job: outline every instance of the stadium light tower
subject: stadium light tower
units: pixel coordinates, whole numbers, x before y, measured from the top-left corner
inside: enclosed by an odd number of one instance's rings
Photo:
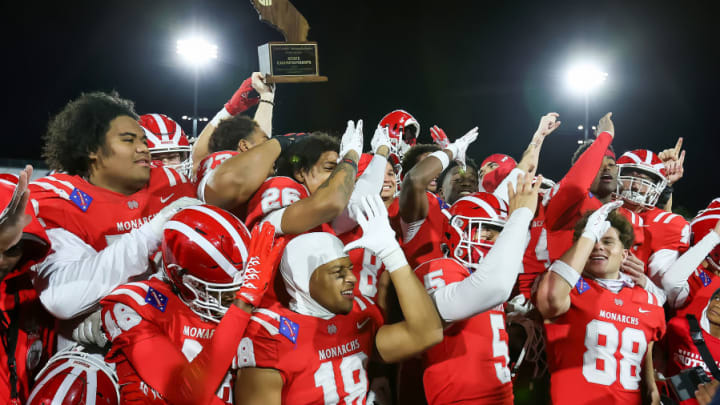
[[[588,63],[582,63],[571,66],[567,73],[567,83],[571,90],[583,94],[585,103],[585,118],[583,127],[584,131],[584,141],[588,141],[589,125],[589,104],[590,94],[607,79],[608,74],[596,66]]]
[[[202,38],[198,37],[178,40],[176,50],[181,59],[193,68],[194,78],[194,100],[192,122],[193,120],[193,138],[197,137],[197,129],[198,115],[197,111],[198,97],[198,83],[199,69],[208,64],[209,60],[217,58],[217,46]]]

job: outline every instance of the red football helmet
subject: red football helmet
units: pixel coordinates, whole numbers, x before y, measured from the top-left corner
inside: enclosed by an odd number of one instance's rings
[[[191,146],[186,135],[179,124],[164,114],[145,114],[140,117],[139,122],[145,131],[151,156],[154,161],[161,161],[161,154],[174,153],[179,153],[181,162],[178,164],[165,165],[188,175],[192,167],[190,159]]]
[[[713,230],[720,218],[720,199],[715,199],[709,206],[709,207],[699,212],[697,216],[690,222],[693,239],[693,245],[703,239],[707,234]],[[707,259],[715,269],[720,270],[720,245],[718,245],[708,254]]]
[[[449,255],[470,268],[476,267],[493,246],[494,242],[487,239],[487,230],[502,231],[507,220],[508,204],[489,193],[483,192],[478,192],[459,199],[450,207],[449,211],[452,216],[448,222],[444,234],[445,242],[449,250]]]
[[[219,322],[230,306],[235,293],[242,285],[244,265],[247,259],[250,234],[244,224],[237,218],[225,210],[209,205],[187,207],[175,215],[166,224],[161,248],[165,272],[179,293],[180,298],[188,305],[190,309],[204,319]]]
[[[616,162],[618,167],[618,178],[616,194],[621,198],[629,202],[649,208],[654,207],[667,184],[665,165],[656,154],[649,150],[639,149],[624,153]]]
[[[99,405],[120,405],[118,378],[112,367],[103,361],[101,355],[93,355],[80,351],[81,347],[76,346],[68,350],[57,353],[39,373],[27,403],[29,405],[83,405],[93,403]]]
[[[489,156],[481,163],[478,174],[479,180],[479,189],[491,193],[495,191],[495,190],[517,165],[516,161],[511,156],[503,154],[497,153]]]
[[[417,120],[410,114],[403,110],[394,110],[381,119],[379,126],[383,127],[387,127],[392,147],[391,153],[397,155],[397,160],[401,161],[405,153],[410,147],[415,145],[420,131],[420,126]]]

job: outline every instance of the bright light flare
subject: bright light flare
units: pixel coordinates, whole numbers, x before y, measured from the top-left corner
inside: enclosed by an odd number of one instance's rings
[[[217,59],[217,45],[211,43],[204,39],[196,37],[187,39],[178,40],[176,51],[188,64],[195,66],[201,66],[207,64],[210,59]]]
[[[607,78],[608,74],[597,67],[589,64],[578,64],[569,69],[567,75],[567,83],[572,90],[585,93],[589,92],[601,85]]]

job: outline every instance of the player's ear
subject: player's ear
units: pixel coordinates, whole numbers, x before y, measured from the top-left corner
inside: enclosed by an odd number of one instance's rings
[[[297,181],[302,184],[306,183],[305,182],[305,173],[303,173],[303,171],[299,169],[298,169],[294,171],[293,176],[295,179]]]
[[[246,140],[245,139],[241,139],[238,143],[238,147],[237,148],[239,152],[244,152],[248,151],[251,147],[250,143]]]
[[[623,261],[627,259],[629,255],[629,249],[624,249],[623,252]]]

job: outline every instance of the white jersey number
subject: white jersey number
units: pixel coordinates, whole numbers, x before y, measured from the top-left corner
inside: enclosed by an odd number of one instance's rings
[[[500,338],[500,331],[505,329],[505,320],[503,315],[497,314],[490,314],[490,319],[493,339],[492,344],[493,357],[503,357],[505,362],[495,362],[494,365],[497,377],[502,384],[511,382],[511,374],[507,365],[509,362],[509,351],[507,342]]]
[[[588,382],[608,386],[612,384],[619,378],[620,383],[626,390],[638,390],[641,377],[641,364],[647,348],[647,343],[644,333],[640,330],[628,327],[620,334],[614,324],[597,320],[593,320],[586,326],[585,346],[587,350],[583,356],[583,374]],[[618,363],[615,355],[618,349],[622,357]]]
[[[290,205],[295,202],[300,200],[300,195],[297,190],[290,188],[283,188],[282,191],[275,187],[265,190],[262,195],[261,208],[263,213],[266,214],[270,212]]]
[[[360,273],[359,290],[361,294],[367,297],[374,298],[377,293],[377,274],[383,263],[368,250],[365,248],[363,256],[363,262],[362,269]]]
[[[344,390],[347,394],[344,399],[344,404],[362,404],[366,396],[368,387],[366,368],[368,358],[365,353],[360,352],[344,357],[341,362],[339,367],[339,371]],[[340,399],[336,383],[335,371],[331,361],[321,363],[314,376],[316,387],[323,388],[324,404],[335,404],[339,403]],[[358,377],[357,382],[355,378],[356,371]]]

